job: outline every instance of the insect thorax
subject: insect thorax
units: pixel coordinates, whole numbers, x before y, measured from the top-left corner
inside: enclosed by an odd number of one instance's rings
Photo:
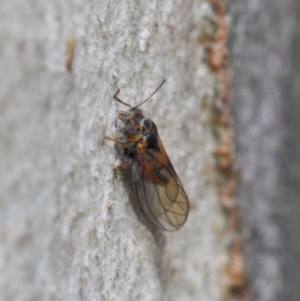
[[[131,120],[127,122],[122,130],[125,144],[126,151],[129,153],[130,157],[134,157],[132,153],[140,149],[153,149],[159,152],[158,140],[158,136],[156,124],[152,120],[143,118],[137,124],[136,120]]]

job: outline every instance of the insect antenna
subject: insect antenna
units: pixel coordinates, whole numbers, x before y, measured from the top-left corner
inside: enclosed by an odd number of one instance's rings
[[[123,104],[124,105],[129,107],[132,108],[132,106],[128,104],[123,101],[117,96],[120,92],[120,89],[118,89],[113,97],[115,100]]]
[[[133,108],[136,108],[140,106],[152,97],[161,87],[164,83],[165,83],[166,79],[164,79],[157,89],[146,99],[143,101],[138,105]]]

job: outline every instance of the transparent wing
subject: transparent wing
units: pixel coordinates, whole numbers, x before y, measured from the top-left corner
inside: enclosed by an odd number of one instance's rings
[[[188,198],[178,177],[165,151],[160,139],[159,140],[160,151],[149,149],[144,149],[139,151],[139,160],[132,161],[131,168],[131,178],[134,192],[137,197],[142,212],[149,221],[162,230],[173,231],[180,229],[187,219],[189,208]]]

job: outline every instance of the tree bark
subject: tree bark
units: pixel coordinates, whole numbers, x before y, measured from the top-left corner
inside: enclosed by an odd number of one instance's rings
[[[204,46],[199,41],[203,23],[213,15],[210,5],[203,1],[126,1],[92,0],[62,1],[58,0],[10,1],[0,2],[0,130],[1,173],[0,218],[0,300],[156,300],[222,300],[220,270],[226,254],[222,232],[224,228],[224,218],[218,204],[216,184],[212,181],[213,165],[212,151],[215,143],[211,128],[206,124],[209,114],[204,102],[212,98],[216,87],[215,75],[205,62]],[[131,202],[127,187],[120,178],[114,180],[112,169],[121,161],[113,143],[102,139],[114,132],[117,112],[125,107],[113,101],[115,90],[121,88],[120,98],[133,106],[151,94],[164,78],[168,81],[154,97],[143,106],[147,116],[155,121],[164,144],[190,198],[191,209],[188,221],[181,231],[173,233],[163,233],[149,228]]]

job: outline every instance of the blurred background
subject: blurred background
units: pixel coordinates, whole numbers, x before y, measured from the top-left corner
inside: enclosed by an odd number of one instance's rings
[[[300,47],[300,3],[296,1],[278,1],[227,1],[228,14],[231,20],[229,45],[229,68],[231,75],[231,105],[239,173],[239,181],[237,197],[241,216],[241,229],[243,237],[248,286],[252,300],[298,300],[300,293],[299,281],[300,273],[300,206],[300,163],[299,159],[300,151],[299,137],[300,131],[300,103],[299,99],[300,85],[300,60],[298,55]]]

